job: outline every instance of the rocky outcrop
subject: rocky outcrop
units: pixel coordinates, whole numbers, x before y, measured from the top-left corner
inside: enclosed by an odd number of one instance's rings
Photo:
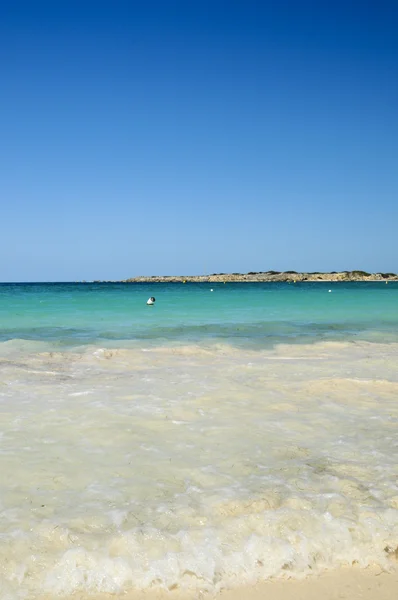
[[[364,281],[398,281],[398,275],[393,273],[369,273],[357,270],[355,271],[329,272],[330,273],[312,272],[306,272],[300,273],[292,271],[279,272],[275,271],[239,273],[215,273],[210,275],[190,276],[142,276],[134,277],[124,280],[124,282],[162,282],[166,283],[201,282],[217,282],[221,283],[226,282],[276,282],[327,281],[331,282]]]

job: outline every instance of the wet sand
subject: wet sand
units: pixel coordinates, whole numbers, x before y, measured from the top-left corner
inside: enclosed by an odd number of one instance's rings
[[[299,580],[295,579],[283,580],[270,580],[251,586],[240,587],[229,590],[224,590],[214,595],[200,592],[187,594],[175,590],[171,591],[140,591],[125,594],[121,593],[119,597],[127,600],[268,600],[396,600],[398,596],[398,567],[393,566],[390,572],[382,571],[379,567],[365,569],[355,568],[340,569],[327,572],[320,575]],[[98,594],[94,600],[115,600],[116,596],[112,594]],[[87,596],[83,594],[75,594],[66,600],[87,600]],[[52,596],[40,597],[40,600],[53,600]]]

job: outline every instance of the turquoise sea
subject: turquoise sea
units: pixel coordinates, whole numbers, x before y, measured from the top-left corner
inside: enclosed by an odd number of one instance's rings
[[[398,283],[302,283],[107,284],[79,283],[0,284],[0,598],[8,600],[81,599],[132,598],[136,592],[167,589],[171,600],[178,591],[190,597],[268,579],[301,578],[344,566],[393,568],[398,540]],[[157,298],[154,306],[145,305],[150,296]]]
[[[209,343],[222,339],[232,344],[245,345],[262,348],[283,341],[316,341],[320,339],[363,339],[398,340],[398,282],[381,282],[317,283],[285,283],[181,284],[106,284],[41,283],[37,284],[0,284],[0,341],[16,339],[33,340],[66,347],[100,343],[108,346],[114,344],[141,344],[144,339],[147,343],[166,344],[192,342]],[[157,301],[154,307],[146,307],[146,299],[154,295]]]

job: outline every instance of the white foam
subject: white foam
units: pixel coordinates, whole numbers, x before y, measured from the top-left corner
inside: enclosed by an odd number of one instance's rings
[[[109,546],[101,550],[90,551],[83,548],[67,550],[46,577],[46,587],[49,592],[67,594],[79,591],[117,593],[130,585],[143,589],[154,586],[171,589],[175,586],[190,590],[215,590],[271,577],[282,578],[287,576],[300,578],[333,567],[357,563],[364,568],[376,562],[383,568],[390,568],[390,562],[381,545],[390,543],[392,537],[385,533],[387,528],[396,525],[396,515],[378,516],[372,524],[367,516],[360,517],[359,527],[353,527],[351,521],[334,519],[329,513],[305,512],[299,514],[284,510],[280,513],[257,514],[258,530],[250,532],[247,515],[234,519],[229,525],[229,535],[218,530],[205,528],[200,532],[182,530],[171,536],[149,528],[145,529],[142,536],[130,532],[112,539]],[[151,551],[150,543],[158,545],[158,552]],[[237,536],[240,544],[236,543]]]

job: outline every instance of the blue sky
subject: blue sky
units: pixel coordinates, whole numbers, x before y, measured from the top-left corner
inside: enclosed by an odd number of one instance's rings
[[[186,274],[258,270],[325,270],[356,269],[398,271],[398,3],[394,1],[333,2],[228,0],[75,2],[3,2],[0,9],[0,194],[1,200],[0,281],[33,281],[119,279],[141,274]]]

